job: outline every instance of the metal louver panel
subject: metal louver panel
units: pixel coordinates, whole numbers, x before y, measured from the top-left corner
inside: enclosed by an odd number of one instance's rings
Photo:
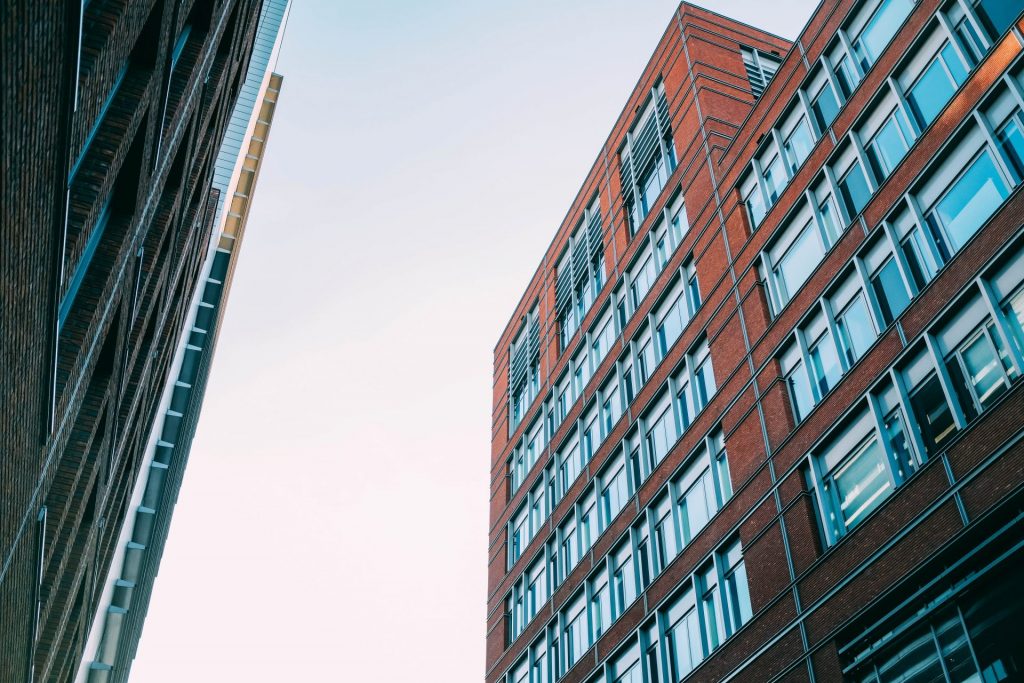
[[[575,241],[573,248],[572,266],[573,270],[573,286],[586,279],[587,275],[587,264],[589,257],[586,240],[580,235]]]
[[[634,167],[642,172],[650,162],[659,148],[658,124],[656,116],[650,116],[638,133],[634,136],[631,153]]]
[[[565,268],[557,273],[556,284],[556,312],[560,314],[570,303],[572,282],[571,275],[571,268]]]
[[[528,365],[532,365],[539,359],[540,353],[540,326],[538,316],[533,316],[530,325],[528,339]]]
[[[603,228],[601,222],[601,218],[600,211],[594,211],[590,217],[588,228],[588,238],[591,254],[596,255],[603,251]]]
[[[658,119],[662,138],[668,136],[671,132],[671,128],[667,98],[663,91],[659,91],[656,96],[656,115]]]
[[[514,350],[511,361],[510,368],[510,391],[512,395],[516,394],[518,390],[525,382],[528,362],[528,345],[525,343],[521,343]]]
[[[620,169],[621,191],[624,201],[627,206],[631,206],[634,201],[633,182],[633,178],[631,169],[629,156],[625,154],[620,154]]]

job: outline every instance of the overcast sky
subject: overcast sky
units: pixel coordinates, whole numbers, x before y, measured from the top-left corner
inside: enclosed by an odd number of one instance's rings
[[[195,440],[132,676],[133,683],[226,682],[483,682],[493,347],[676,7],[676,0],[294,0],[278,68],[285,78]],[[792,38],[815,6],[810,0],[706,0],[708,8]]]

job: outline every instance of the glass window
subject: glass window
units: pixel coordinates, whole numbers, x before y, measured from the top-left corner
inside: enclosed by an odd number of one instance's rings
[[[632,529],[635,538],[637,567],[641,590],[646,588],[654,576],[654,570],[651,552],[650,536],[646,522],[643,521]]]
[[[853,217],[859,214],[871,195],[871,191],[859,162],[855,162],[848,172],[838,182],[839,190],[849,217]]]
[[[910,395],[911,406],[928,454],[933,456],[943,444],[956,433],[957,428],[937,375],[933,372],[915,388]]]
[[[677,437],[675,431],[674,421],[670,405],[666,405],[650,423],[647,433],[647,443],[649,451],[656,462],[660,462],[667,454]]]
[[[578,603],[571,608],[566,615],[564,628],[566,659],[567,668],[571,668],[589,647],[586,609],[580,596]]]
[[[710,357],[707,347],[707,342],[703,342],[697,350],[691,353],[691,357],[693,365],[694,385],[694,403],[695,413],[702,410],[716,390],[716,386]]]
[[[683,544],[688,544],[696,534],[700,532],[716,512],[718,508],[711,471],[705,458],[701,458],[696,464],[701,468],[694,481],[687,481],[688,488],[679,492],[678,503],[681,515],[681,532]],[[691,478],[684,474],[684,480]]]
[[[922,128],[926,128],[934,119],[950,99],[957,89],[966,79],[967,71],[952,45],[948,41],[923,72],[916,82],[909,90],[907,97],[911,112]]]
[[[621,454],[601,478],[601,502],[604,519],[603,527],[607,527],[622,508],[629,497],[628,485],[625,464]]]
[[[719,590],[717,569],[713,563],[709,563],[704,570],[699,573],[697,582],[700,587],[700,603],[705,630],[704,635],[709,650],[715,650],[726,637],[724,618],[722,610],[721,597]]]
[[[694,593],[691,587],[687,587],[683,592],[667,609],[665,615],[665,632],[666,654],[668,661],[671,681],[678,681],[690,673],[704,658],[701,642],[701,634]]]
[[[958,252],[974,234],[996,210],[1010,192],[999,174],[988,150],[981,153],[946,193],[925,215],[937,238],[947,240],[951,253]]]
[[[809,377],[802,361],[799,361],[787,375],[785,379],[790,395],[797,423],[802,421],[814,407],[815,403],[814,398],[811,392]]]
[[[823,232],[830,246],[836,243],[841,233],[842,226],[846,224],[839,217],[832,195],[830,194],[823,199],[819,205],[819,215]]]
[[[1006,31],[1020,12],[1019,4],[1005,0],[975,0],[975,8],[979,18],[987,31],[992,38],[996,38]]]
[[[854,51],[862,68],[866,72],[881,54],[905,19],[910,13],[914,6],[914,0],[883,0],[881,4],[857,38],[853,42]]]
[[[641,174],[639,186],[641,191],[641,215],[646,216],[656,201],[667,181],[668,175],[661,153],[657,152],[655,158],[645,171]]]
[[[755,182],[751,184],[743,195],[742,200],[748,211],[752,226],[758,226],[765,215],[767,210],[763,196],[758,186]]]
[[[888,177],[905,155],[913,141],[913,136],[902,112],[897,108],[882,125],[875,135],[866,146],[868,159],[877,178],[882,179]]]
[[[1024,354],[1024,289],[1021,289],[1009,297],[1003,305],[1003,309],[1011,328],[1014,340],[1020,353]]]
[[[826,82],[819,93],[811,100],[811,111],[819,130],[826,131],[828,127],[834,119],[839,110],[839,103],[830,84]]]
[[[632,269],[631,274],[631,294],[634,309],[639,306],[649,290],[656,276],[655,264],[653,259],[649,253],[639,266]]]
[[[843,371],[831,332],[826,329],[820,336],[809,345],[808,351],[819,395],[823,396],[829,392],[841,378]]]
[[[828,477],[834,487],[838,505],[836,522],[843,525],[842,530],[836,529],[837,535],[857,524],[881,503],[892,492],[894,485],[885,462],[884,452],[877,438],[873,437],[860,446],[846,459],[842,461]],[[830,485],[827,480],[826,489]]]
[[[637,356],[640,380],[641,384],[645,384],[652,374],[657,365],[653,340],[648,335],[640,344],[637,352]]]
[[[720,553],[722,565],[724,592],[732,631],[736,631],[751,618],[752,612],[746,571],[739,541],[737,540]]]
[[[663,571],[678,552],[678,547],[672,514],[672,507],[671,502],[666,495],[660,503],[651,506],[654,537],[658,560],[658,570]]]
[[[948,362],[951,377],[961,394],[961,401],[965,412],[974,417],[990,406],[992,402],[1008,388],[1015,371],[1006,351],[991,320],[957,348]],[[965,389],[968,393],[963,395]]]
[[[787,182],[787,178],[781,158],[776,154],[763,168],[763,174],[766,191],[768,195],[768,204],[774,204],[777,200],[779,195]]]
[[[820,239],[809,222],[800,232],[791,245],[781,257],[775,267],[775,273],[781,296],[780,304],[785,304],[802,285],[824,257],[824,250]]]
[[[791,173],[795,173],[802,163],[809,155],[813,147],[814,140],[805,118],[801,117],[793,130],[786,139],[784,143],[784,152],[788,161]]]
[[[910,303],[910,297],[895,259],[890,256],[886,260],[870,278],[872,287],[879,305],[883,319],[886,325],[891,324]]]
[[[1024,140],[1019,119],[1020,110],[997,130],[995,136],[1005,159],[1015,175],[1016,182],[1020,182],[1024,177]]]
[[[637,596],[636,581],[632,553],[628,540],[614,554],[612,560],[612,586],[615,603],[616,614],[620,615],[633,603]]]
[[[862,294],[858,293],[845,309],[835,317],[843,352],[849,365],[852,366],[866,351],[873,343],[876,337],[875,330],[866,303]]]
[[[593,628],[593,641],[596,642],[612,622],[610,591],[606,571],[601,571],[594,580],[592,588],[591,607],[591,617]]]
[[[836,77],[844,99],[849,98],[859,81],[859,76],[855,71],[852,62],[849,57],[844,54],[833,66]]]

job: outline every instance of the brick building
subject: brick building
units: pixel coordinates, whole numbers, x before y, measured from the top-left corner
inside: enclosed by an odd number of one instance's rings
[[[1021,0],[827,0],[818,6],[794,43],[686,3],[677,9],[494,350],[486,679],[490,683],[720,681],[1024,681],[1024,597],[1015,585],[1024,574],[1024,199],[1024,39]]]
[[[94,0],[85,2],[3,2],[0,137],[3,197],[0,231],[0,469],[0,681],[127,681],[199,412],[225,300],[281,79],[270,73],[287,15],[288,0]]]

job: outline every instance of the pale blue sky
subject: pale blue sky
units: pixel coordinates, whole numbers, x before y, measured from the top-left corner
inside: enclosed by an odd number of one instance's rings
[[[285,79],[198,430],[132,678],[141,683],[200,681],[479,682],[483,680],[493,346],[677,5],[676,0],[473,0],[294,0],[278,70]],[[815,2],[706,1],[707,7],[791,38],[803,26]]]

